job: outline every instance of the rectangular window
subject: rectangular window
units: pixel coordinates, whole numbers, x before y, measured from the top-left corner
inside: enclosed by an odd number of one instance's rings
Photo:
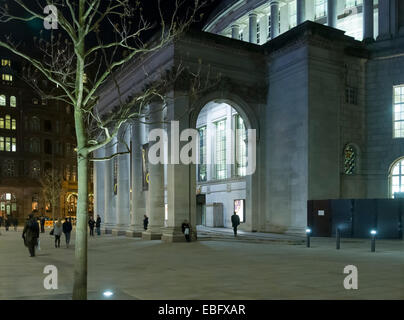
[[[247,134],[243,119],[239,114],[235,116],[236,139],[235,144],[236,160],[236,176],[246,176],[247,160]]]
[[[393,110],[394,134],[394,138],[404,138],[404,85],[394,87],[394,91],[393,104],[394,105]]]
[[[319,19],[326,16],[327,14],[327,0],[315,0],[315,19]]]
[[[257,24],[257,44],[260,44],[260,22],[258,19]]]
[[[5,140],[5,151],[10,152],[11,150],[11,139],[10,137],[6,137]]]
[[[0,106],[6,106],[6,96],[4,95],[0,95]]]
[[[2,67],[7,66],[11,66],[11,61],[7,59],[2,59],[1,62],[1,66],[4,66]]]
[[[0,129],[4,129],[4,123],[5,125],[4,121],[4,118],[0,118]]]
[[[353,87],[346,87],[345,92],[345,102],[348,104],[357,105],[358,103],[358,89]]]
[[[2,80],[5,81],[11,81],[9,82],[13,81],[13,76],[8,74],[2,74]]]
[[[215,148],[216,146],[215,155],[216,155],[215,160],[215,175],[216,179],[227,179],[226,160],[226,120],[222,120],[215,123],[216,129],[216,139]]]
[[[16,152],[17,151],[16,148],[17,150],[16,144],[17,146],[16,139],[17,138],[12,138],[12,152]]]
[[[11,129],[11,117],[10,115],[6,115],[5,118],[5,129],[9,129],[7,130]]]
[[[199,128],[199,145],[200,143],[199,150],[199,155],[198,176],[198,180],[201,181],[207,181],[206,160],[207,155],[206,150],[206,126],[203,127]]]
[[[16,130],[16,119],[12,119],[11,122],[11,128],[12,130]]]
[[[349,8],[357,6],[362,5],[363,0],[346,0],[345,3],[345,8]]]
[[[0,151],[4,151],[5,150],[4,145],[4,137],[0,137]]]
[[[239,40],[243,41],[243,32],[242,30],[239,34]]]
[[[289,8],[289,27],[290,29],[296,26],[297,24],[297,7],[296,0],[292,1],[288,4]]]

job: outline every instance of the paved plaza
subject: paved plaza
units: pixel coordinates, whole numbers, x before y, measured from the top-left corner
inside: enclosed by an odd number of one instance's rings
[[[339,251],[335,250],[334,239],[316,238],[311,240],[312,248],[306,248],[302,238],[270,235],[242,234],[237,240],[230,236],[230,230],[210,233],[203,229],[199,241],[190,243],[166,243],[106,235],[89,239],[88,282],[89,299],[101,299],[103,290],[109,289],[115,292],[114,299],[224,299],[228,300],[245,299],[404,299],[404,241],[378,240],[375,254],[370,251],[370,240],[344,239]],[[23,244],[20,230],[5,232],[2,227],[0,238],[0,299],[70,299],[73,283],[74,245],[66,249],[63,237],[61,249],[54,248],[53,237],[47,233],[41,236],[41,249],[35,258],[31,258]],[[342,284],[346,275],[342,271],[346,265],[354,265],[358,268],[359,290],[346,290]],[[59,276],[58,290],[44,290],[43,281],[46,276],[43,272],[45,265],[57,266]]]

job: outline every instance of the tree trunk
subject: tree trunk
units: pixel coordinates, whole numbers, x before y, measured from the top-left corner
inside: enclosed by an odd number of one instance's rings
[[[74,277],[73,300],[87,300],[87,238],[88,206],[88,184],[87,180],[88,164],[88,155],[78,154],[78,199],[76,231],[75,252],[75,266]]]

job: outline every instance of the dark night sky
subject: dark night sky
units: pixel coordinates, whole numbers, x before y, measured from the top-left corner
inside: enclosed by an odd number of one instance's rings
[[[24,22],[16,22],[0,23],[0,36],[3,41],[5,35],[10,36],[22,46],[29,50],[32,48],[32,38],[41,36],[39,35],[42,30],[42,36],[46,38],[50,33],[50,31],[43,29],[43,22],[38,19],[26,23]],[[156,8],[157,0],[141,0],[144,10],[144,16],[151,22],[158,22],[159,18]],[[201,21],[195,22],[192,27],[194,29],[201,29],[215,5],[221,1],[219,0],[205,0],[209,2],[200,12],[205,14]],[[164,12],[169,16],[171,8],[172,9],[174,0],[162,0],[162,7]],[[0,5],[7,3],[12,9],[13,5],[13,0],[0,0]],[[193,4],[194,0],[185,0],[186,3]],[[104,36],[108,36],[108,31],[106,28],[103,33]],[[25,0],[29,3],[33,3],[35,1],[29,0]],[[152,33],[147,33],[146,37],[150,36]],[[106,2],[110,0],[102,0]],[[182,8],[186,8],[185,4]]]

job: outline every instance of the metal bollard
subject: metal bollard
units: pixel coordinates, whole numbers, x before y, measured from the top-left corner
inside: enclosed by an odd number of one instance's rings
[[[371,252],[375,252],[375,248],[376,244],[375,242],[377,231],[373,229],[373,230],[370,231],[371,235]]]
[[[306,228],[306,245],[309,249],[310,245],[310,238],[311,230],[310,228]]]
[[[339,250],[340,248],[340,237],[341,239],[340,234],[340,230],[338,227],[336,230],[336,249]]]

